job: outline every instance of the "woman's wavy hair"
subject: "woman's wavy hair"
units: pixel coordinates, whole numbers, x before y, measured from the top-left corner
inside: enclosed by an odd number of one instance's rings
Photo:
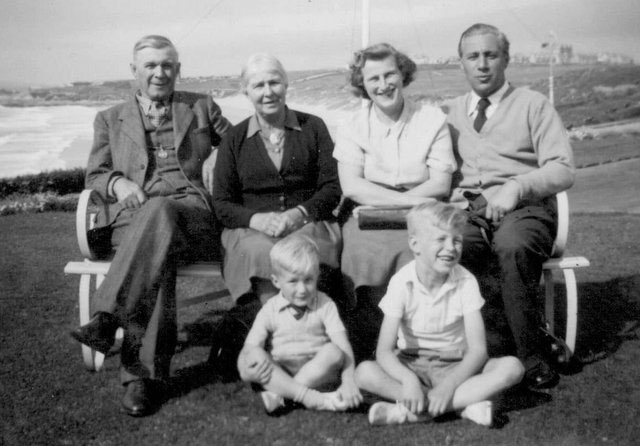
[[[364,86],[362,70],[367,60],[379,61],[391,56],[395,58],[396,64],[402,76],[403,82],[403,87],[408,86],[414,79],[417,68],[416,64],[405,54],[397,50],[391,45],[387,43],[379,43],[368,47],[355,53],[349,67],[350,70],[349,79],[353,94],[358,97],[370,99]]]

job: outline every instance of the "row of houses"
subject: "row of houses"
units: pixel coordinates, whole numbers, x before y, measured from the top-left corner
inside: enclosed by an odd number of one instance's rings
[[[598,64],[609,65],[630,65],[634,64],[634,59],[627,55],[623,54],[610,52],[588,53],[575,53],[571,45],[564,44],[560,44],[551,49],[545,49],[528,55],[520,53],[512,54],[510,62],[517,64],[549,64],[551,61],[556,64],[563,65],[573,64],[588,65]],[[421,55],[411,56],[418,64],[455,65],[459,64],[459,58],[456,56],[442,57],[432,57]]]

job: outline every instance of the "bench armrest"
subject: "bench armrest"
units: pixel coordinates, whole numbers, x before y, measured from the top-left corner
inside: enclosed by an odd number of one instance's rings
[[[569,225],[569,209],[568,196],[566,191],[563,191],[556,194],[557,208],[557,217],[558,223],[556,236],[552,252],[552,258],[558,258],[563,257],[566,246],[568,237]]]
[[[108,203],[104,200],[100,194],[93,190],[89,189],[84,189],[80,195],[78,200],[78,204],[76,212],[76,233],[79,249],[84,257],[91,260],[96,260],[98,257],[94,249],[92,249],[88,236],[88,231],[95,227],[97,220],[98,213],[102,212],[106,220],[108,220]]]

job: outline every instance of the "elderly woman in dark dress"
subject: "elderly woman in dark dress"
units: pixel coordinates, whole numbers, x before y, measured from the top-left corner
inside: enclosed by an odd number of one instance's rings
[[[226,284],[234,300],[239,303],[257,298],[263,302],[277,292],[270,280],[269,250],[278,240],[295,232],[309,236],[319,247],[322,264],[329,267],[327,271],[338,270],[341,244],[340,230],[332,214],[339,202],[341,192],[338,179],[336,163],[332,156],[333,144],[326,126],[319,117],[286,108],[287,75],[281,63],[275,57],[265,54],[257,54],[250,57],[241,73],[242,89],[255,108],[255,114],[237,125],[228,133],[220,148],[215,167],[213,192],[215,213],[225,228],[222,234],[224,253],[223,272]]]

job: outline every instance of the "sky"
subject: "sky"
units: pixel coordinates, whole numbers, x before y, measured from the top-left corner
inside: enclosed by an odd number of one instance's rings
[[[183,77],[238,74],[242,64],[251,53],[268,52],[279,58],[288,70],[315,69],[345,67],[354,51],[361,48],[361,0],[0,0],[0,58],[0,86],[20,85],[43,86],[75,82],[131,79],[129,65],[133,43],[145,34],[164,34],[179,48]],[[627,54],[640,64],[640,0],[370,0],[371,43],[387,41],[408,54],[436,57],[455,56],[459,34],[473,23],[484,22],[498,26],[506,33],[511,43],[511,53],[529,54],[538,50],[554,34],[558,43],[571,44],[577,53],[614,52]]]

